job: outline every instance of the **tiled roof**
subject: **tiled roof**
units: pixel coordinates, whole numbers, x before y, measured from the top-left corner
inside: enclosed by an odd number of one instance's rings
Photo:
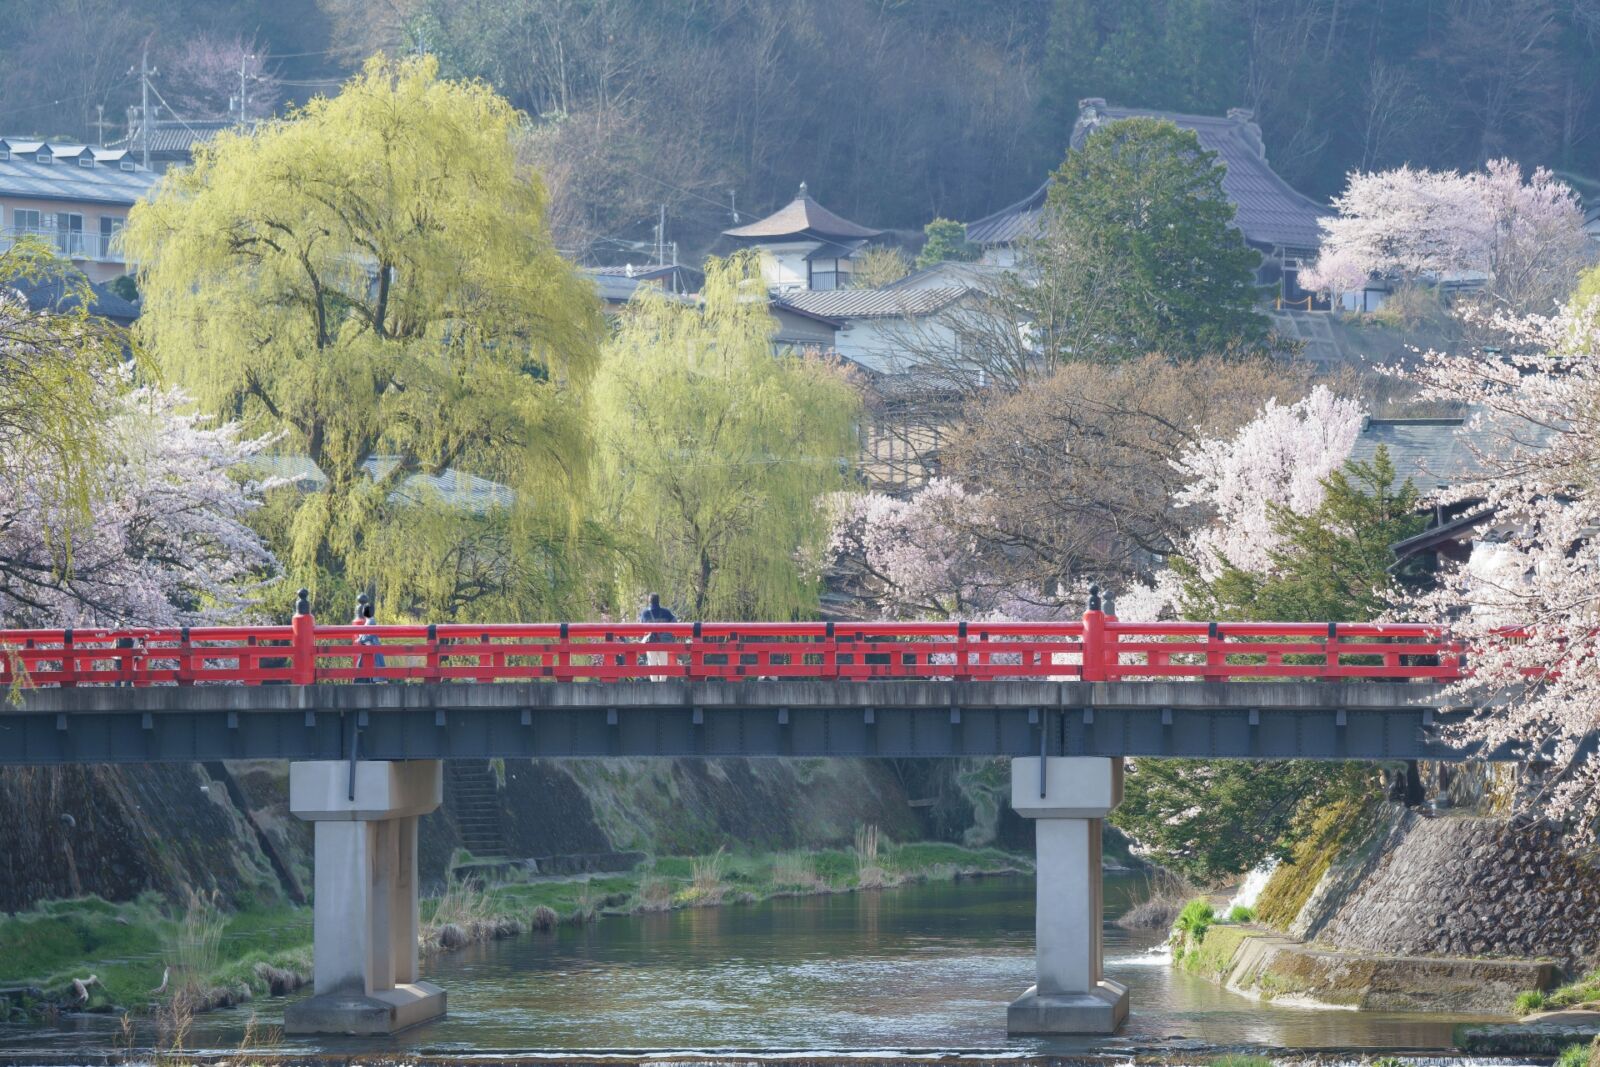
[[[390,502],[416,504],[436,500],[447,506],[478,514],[511,506],[515,492],[505,485],[448,468],[438,475],[415,473],[406,477],[390,495]],[[328,478],[306,455],[258,455],[248,460],[248,465],[263,477],[286,480],[309,491],[317,491],[327,486]],[[393,470],[399,459],[393,456],[373,456],[361,464],[367,476],[377,478]]]
[[[908,290],[949,287],[953,285],[973,289],[987,289],[992,287],[1008,274],[1015,273],[1014,269],[974,262],[944,261],[911,272],[899,279],[880,287],[885,290]]]
[[[810,290],[785,291],[773,299],[775,305],[789,307],[802,312],[834,319],[848,319],[920,316],[937,312],[971,291],[961,286],[924,289],[847,289],[822,291]]]
[[[1314,249],[1322,242],[1319,221],[1332,211],[1295,190],[1269,166],[1258,128],[1244,112],[1219,117],[1106,106],[1102,101],[1086,101],[1071,137],[1071,146],[1077,149],[1092,130],[1107,123],[1138,116],[1162,119],[1195,132],[1203,148],[1216,153],[1227,169],[1222,182],[1225,193],[1236,208],[1235,223],[1248,241],[1259,245]],[[1046,182],[1023,200],[968,225],[968,240],[985,244],[1002,243],[1036,235],[1050,182]]]
[[[1371,461],[1380,445],[1385,446],[1401,483],[1409,477],[1422,492],[1459,485],[1486,475],[1478,458],[1479,454],[1508,455],[1515,448],[1539,449],[1549,440],[1550,430],[1528,423],[1450,417],[1413,419],[1368,419],[1352,450],[1351,460]]]
[[[8,157],[0,160],[0,195],[67,201],[130,206],[147,193],[158,177],[154,173],[136,166],[131,170],[123,169],[124,158],[120,153],[74,144],[43,143],[36,140],[7,137],[0,139],[0,150]],[[94,166],[81,166],[77,159],[85,152],[91,153],[97,161]],[[55,163],[38,163],[41,152],[48,152]]]
[[[12,282],[11,287],[21,292],[32,310],[72,310],[80,304],[77,297],[69,292],[63,279],[56,277],[33,282]],[[116,293],[107,282],[90,286],[92,297],[90,313],[124,326],[130,325],[140,316],[139,305],[128,301]]]
[[[619,275],[592,268],[584,268],[581,272],[593,283],[599,298],[609,303],[626,303],[644,282],[643,278]]]
[[[199,120],[180,123],[158,120],[149,131],[149,149],[154,154],[172,155],[177,154],[190,155],[195,145],[209,142],[221,131],[232,128],[237,124],[230,120]],[[124,149],[134,153],[142,152],[144,145],[141,132],[135,129],[126,136],[110,143],[107,148]]]
[[[979,244],[1001,244],[1038,236],[1040,220],[1051,182],[1048,180],[1027,197],[992,214],[967,224],[967,240]]]
[[[802,183],[800,194],[790,203],[762,219],[744,226],[722,231],[725,236],[740,238],[798,237],[804,235],[847,239],[876,237],[883,231],[868,228],[842,218],[820,205],[808,195]]]

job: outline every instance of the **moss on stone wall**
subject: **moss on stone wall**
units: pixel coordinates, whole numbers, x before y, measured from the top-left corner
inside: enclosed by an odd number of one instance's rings
[[[1186,971],[1214,980],[1224,979],[1232,968],[1237,951],[1244,941],[1260,934],[1243,927],[1230,925],[1217,925],[1208,928],[1198,944],[1193,944],[1182,951],[1181,958],[1174,960]]]
[[[1377,806],[1371,797],[1351,795],[1337,799],[1312,816],[1309,831],[1295,846],[1292,860],[1279,866],[1263,890],[1255,909],[1258,921],[1278,929],[1288,929],[1298,916],[1324,875],[1343,850],[1363,840],[1372,826],[1372,810]]]

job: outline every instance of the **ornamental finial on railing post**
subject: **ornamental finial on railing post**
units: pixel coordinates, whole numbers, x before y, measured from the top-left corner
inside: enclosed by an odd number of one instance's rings
[[[297,599],[294,608],[294,613],[296,616],[305,615],[310,615],[311,611],[309,599],[309,590],[306,588],[300,588],[297,593]]]
[[[1116,613],[1114,593],[1107,591],[1103,595],[1102,600],[1103,604],[1102,608],[1103,614],[1110,618],[1114,618]]]
[[[1102,610],[1101,590],[1097,583],[1089,586],[1089,596],[1083,617],[1081,678],[1085,681],[1105,681],[1105,616]]]

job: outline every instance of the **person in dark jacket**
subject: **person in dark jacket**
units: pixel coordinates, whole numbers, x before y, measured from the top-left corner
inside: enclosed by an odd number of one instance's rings
[[[648,604],[640,613],[639,620],[642,623],[674,623],[678,620],[672,611],[661,605],[659,593],[650,593]],[[664,665],[670,662],[670,653],[663,651],[647,651],[645,655],[645,664],[653,666]],[[652,632],[646,635],[645,640],[652,643],[673,640],[672,634],[665,632]],[[665,676],[651,675],[652,680],[658,681],[663,680]]]

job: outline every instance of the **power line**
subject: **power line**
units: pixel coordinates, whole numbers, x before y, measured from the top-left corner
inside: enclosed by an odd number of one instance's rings
[[[149,91],[154,94],[162,106],[166,108],[170,115],[192,134],[198,138],[205,137],[200,132],[194,129],[161,95],[152,84]]]
[[[18,114],[30,111],[53,107],[91,97],[108,95],[113,90],[133,80],[132,73],[122,79],[109,84],[102,89],[88,91],[84,93],[20,107],[0,108],[0,114]]]

